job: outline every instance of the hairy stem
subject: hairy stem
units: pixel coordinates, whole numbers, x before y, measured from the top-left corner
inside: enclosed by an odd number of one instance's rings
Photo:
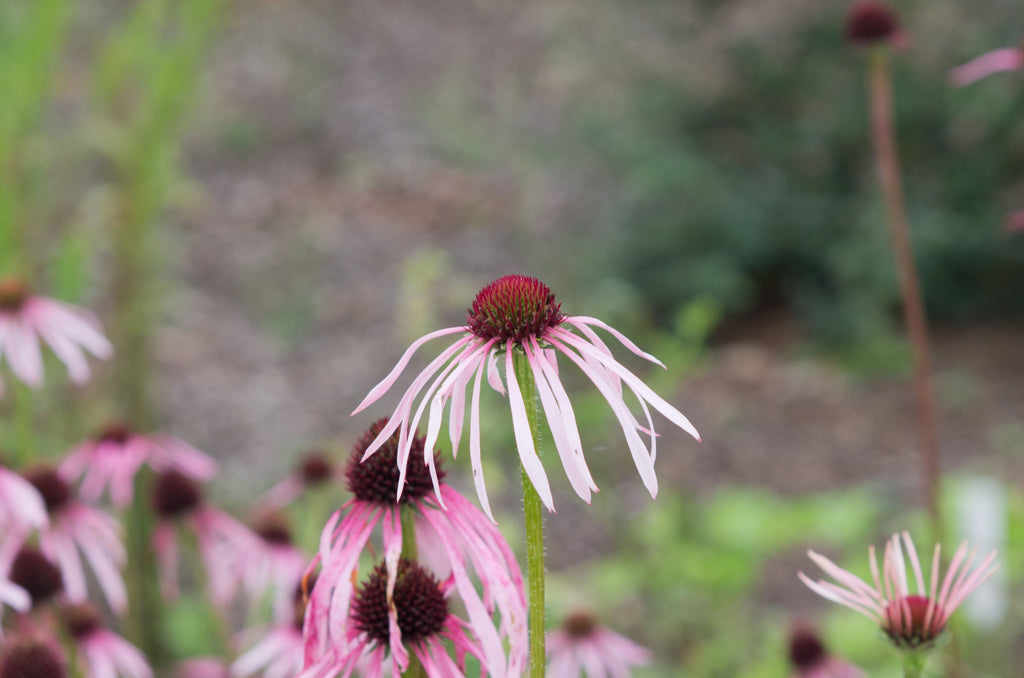
[[[530,649],[529,670],[530,678],[544,678],[546,670],[545,630],[546,626],[545,601],[545,579],[543,521],[543,504],[525,470],[521,467],[527,562],[529,638]],[[534,376],[525,354],[517,352],[513,357],[516,376],[526,407],[526,413],[538,455],[540,451],[540,433]]]

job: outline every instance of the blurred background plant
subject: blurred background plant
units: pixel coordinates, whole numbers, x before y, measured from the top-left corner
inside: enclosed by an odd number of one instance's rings
[[[597,596],[604,620],[656,652],[642,676],[785,676],[786,633],[794,616],[819,622],[830,650],[879,675],[896,675],[897,664],[866,622],[827,608],[795,580],[810,547],[856,569],[868,543],[879,544],[894,530],[917,525],[905,349],[897,338],[898,298],[869,151],[861,64],[842,39],[843,3],[778,0],[713,2],[536,0],[511,6],[438,0],[430,4],[314,1],[41,0],[0,5],[0,272],[28,276],[39,291],[98,310],[119,353],[95,385],[79,390],[56,380],[31,399],[38,449],[64,450],[115,414],[174,432],[223,461],[217,496],[237,509],[290,471],[298,456],[321,444],[345,451],[366,424],[347,415],[413,335],[458,321],[478,287],[504,272],[533,273],[550,285],[570,312],[605,317],[670,366],[644,375],[694,420],[707,442],[699,448],[669,436],[658,444],[662,495],[652,504],[604,445],[613,445],[608,412],[595,393],[577,412],[601,493],[586,510],[564,491],[551,521],[552,620]],[[911,221],[935,340],[946,466],[1007,481],[1006,584],[1020,597],[1019,557],[1008,548],[1024,539],[1020,326],[1024,305],[1024,240],[1002,229],[1004,214],[1019,207],[1024,165],[1021,74],[1004,74],[961,90],[948,86],[947,69],[1024,34],[1024,13],[1014,0],[897,2],[911,43],[895,60],[896,114]],[[1010,675],[1024,627],[1020,606],[1011,606],[996,631],[961,622],[965,663],[979,675]],[[172,611],[169,657],[213,651],[198,599]],[[489,488],[509,480],[506,507],[516,497],[513,463],[488,471]],[[513,457],[511,431],[490,431],[488,443]],[[12,429],[0,426],[0,449],[13,443]],[[0,399],[5,419],[20,399]],[[500,521],[514,545],[516,520]]]

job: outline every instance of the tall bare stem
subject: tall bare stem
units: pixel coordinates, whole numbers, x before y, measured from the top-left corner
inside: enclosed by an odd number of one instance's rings
[[[902,300],[904,322],[912,350],[915,401],[921,458],[921,468],[926,506],[935,538],[941,540],[944,533],[938,499],[940,476],[938,440],[936,430],[936,414],[931,375],[931,362],[927,322],[914,256],[903,196],[893,121],[892,87],[886,47],[875,47],[869,54],[869,85],[871,126],[877,169],[884,197]]]

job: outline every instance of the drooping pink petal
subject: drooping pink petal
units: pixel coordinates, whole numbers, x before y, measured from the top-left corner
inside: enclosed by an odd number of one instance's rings
[[[552,339],[553,345],[577,365],[599,390],[611,408],[621,426],[636,467],[646,488],[653,498],[657,495],[658,483],[650,453],[639,437],[635,424],[635,420],[622,399],[613,392],[611,387],[603,378],[601,374],[593,371],[592,367],[573,351],[556,340]]]
[[[480,407],[479,402],[484,365],[480,364],[475,375],[472,396],[470,418],[470,453],[471,467],[474,485],[483,510],[491,521],[495,522],[488,500],[483,472],[480,433]]]
[[[554,440],[555,446],[570,483],[577,495],[589,504],[591,500],[591,488],[593,481],[582,455],[582,446],[579,441],[574,414],[571,409],[567,413],[563,413],[545,372],[547,361],[542,354],[527,345],[523,347],[534,375],[535,385]]]
[[[466,331],[463,327],[451,327],[432,332],[414,341],[405,352],[388,375],[374,387],[370,391],[352,413],[353,415],[361,411],[377,400],[382,395],[390,389],[407,365],[420,346],[436,338]]]
[[[995,73],[1013,70],[1020,70],[1024,65],[1024,51],[1018,48],[1001,48],[986,53],[949,71],[949,78],[955,86],[966,86]]]
[[[657,394],[634,374],[612,359],[605,356],[584,341],[569,335],[565,339],[566,343],[579,350],[581,354],[592,356],[620,378],[636,393],[669,419],[674,424],[688,433],[697,440],[701,440],[700,435],[687,418],[680,412]]]
[[[511,340],[506,347],[506,380],[508,384],[508,396],[513,423],[513,429],[522,466],[545,506],[552,512],[554,511],[552,495],[545,472],[536,452],[525,404],[515,373],[513,362],[513,346]]]

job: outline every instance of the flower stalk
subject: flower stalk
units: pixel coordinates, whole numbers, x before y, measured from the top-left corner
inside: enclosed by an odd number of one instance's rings
[[[402,540],[401,558],[414,562],[418,560],[418,551],[415,530],[415,511],[410,505],[402,505],[400,509],[400,516]],[[401,675],[406,678],[427,678],[424,668],[415,653],[410,653],[408,667]]]
[[[16,443],[12,452],[14,458],[9,461],[17,468],[21,468],[32,461],[35,455],[34,404],[34,398],[31,388],[17,380],[13,380],[14,402],[13,412]]]
[[[529,638],[530,647],[529,668],[531,678],[543,678],[546,670],[545,628],[545,580],[543,522],[543,503],[525,469],[521,466],[527,562]],[[521,391],[536,451],[540,451],[540,435],[535,378],[525,353],[516,351],[513,356],[516,379]]]
[[[924,668],[927,662],[927,655],[923,652],[908,652],[903,652],[903,670],[904,678],[921,678],[924,674]]]
[[[895,255],[905,326],[911,346],[916,413],[921,458],[920,467],[924,487],[925,503],[935,541],[941,541],[944,535],[938,500],[940,477],[938,442],[936,430],[936,414],[931,375],[931,362],[926,315],[916,267],[902,190],[892,111],[892,88],[887,47],[874,46],[868,56],[871,129],[876,162],[888,219],[891,244]]]

